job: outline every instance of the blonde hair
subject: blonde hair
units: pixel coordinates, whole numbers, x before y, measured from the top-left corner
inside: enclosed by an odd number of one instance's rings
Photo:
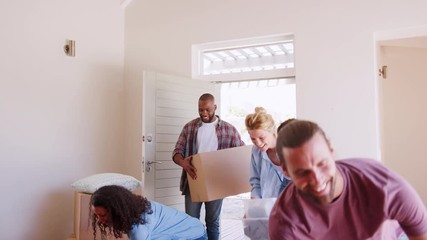
[[[274,120],[270,114],[268,114],[266,110],[262,107],[256,107],[255,109],[255,113],[249,114],[246,116],[245,123],[247,130],[266,130],[275,133],[276,125]]]

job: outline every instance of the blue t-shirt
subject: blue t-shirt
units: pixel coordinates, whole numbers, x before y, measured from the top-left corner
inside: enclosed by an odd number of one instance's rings
[[[197,219],[190,216],[185,213],[174,208],[163,205],[154,201],[150,201],[153,214],[144,214],[147,223],[145,224],[134,225],[132,229],[128,234],[130,240],[147,240],[151,239],[164,240],[182,240],[205,239],[205,229],[202,223]]]

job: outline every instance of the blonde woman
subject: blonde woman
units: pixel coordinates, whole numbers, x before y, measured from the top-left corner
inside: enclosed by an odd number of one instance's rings
[[[251,157],[251,166],[249,182],[252,187],[251,194],[251,198],[276,198],[284,188],[290,181],[290,179],[284,176],[276,151],[276,143],[277,135],[275,122],[270,114],[269,115],[263,107],[256,107],[255,112],[246,116],[245,123],[247,129],[252,142],[254,144]],[[283,127],[284,123],[280,126]]]

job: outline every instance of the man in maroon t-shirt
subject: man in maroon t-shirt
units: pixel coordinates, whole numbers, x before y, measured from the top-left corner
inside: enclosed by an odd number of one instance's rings
[[[402,229],[410,239],[427,239],[427,210],[420,198],[412,187],[401,177],[378,162],[373,160],[363,159],[350,159],[335,161],[333,149],[323,130],[314,122],[300,120],[295,120],[280,130],[277,140],[277,152],[282,163],[283,171],[294,180],[278,198],[271,212],[269,222],[269,236],[271,240],[291,239],[398,239]]]

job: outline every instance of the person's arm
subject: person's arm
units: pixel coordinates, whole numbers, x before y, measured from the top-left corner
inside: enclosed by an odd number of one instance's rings
[[[183,168],[184,171],[189,174],[191,178],[196,179],[197,177],[196,173],[196,169],[192,164],[191,159],[192,161],[192,156],[190,156],[186,158],[184,157],[186,152],[188,152],[187,145],[187,141],[190,141],[189,134],[189,129],[191,126],[190,124],[186,124],[183,128],[179,136],[172,154],[172,158],[175,163]]]
[[[232,143],[233,147],[244,146],[245,144],[243,140],[241,138],[240,134],[235,127],[233,127],[234,131]]]
[[[260,175],[260,166],[259,161],[261,160],[257,158],[256,153],[256,146],[254,146],[252,150],[251,158],[250,173],[249,182],[252,188],[251,191],[251,199],[253,199],[262,198],[261,194]]]
[[[396,219],[409,239],[427,239],[427,211],[420,197],[413,187],[404,179],[391,171],[388,189],[389,203],[389,212],[392,219]]]
[[[151,232],[152,230],[148,228],[147,224],[140,224],[136,225],[133,225],[131,231],[127,233],[129,240],[146,240],[151,239]]]

